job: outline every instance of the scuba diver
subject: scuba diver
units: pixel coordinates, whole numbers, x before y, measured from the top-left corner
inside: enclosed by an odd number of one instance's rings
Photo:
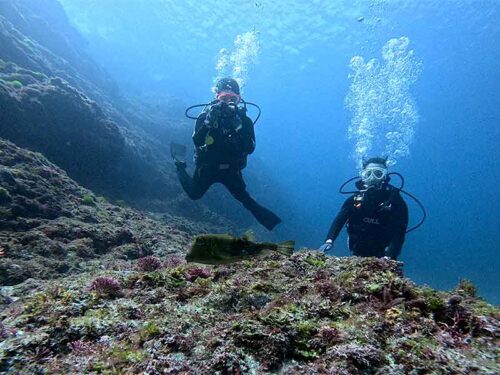
[[[240,89],[237,81],[231,78],[223,78],[218,81],[215,88],[216,99],[209,104],[191,106],[186,111],[186,116],[197,120],[192,138],[195,148],[195,169],[193,177],[190,177],[186,171],[186,162],[180,159],[185,152],[185,146],[172,144],[171,149],[180,182],[187,195],[193,200],[199,199],[204,195],[211,185],[217,182],[222,183],[236,199],[242,203],[265,228],[271,230],[281,222],[280,218],[268,209],[258,204],[248,193],[241,171],[246,167],[248,155],[254,152],[255,144],[254,125],[258,118],[253,122],[246,114],[246,104],[252,104],[244,101],[240,95]],[[197,117],[188,116],[188,110],[200,106],[205,107],[201,114]],[[245,106],[238,106],[241,102]]]
[[[318,250],[326,252],[330,250],[343,227],[347,222],[347,230],[349,238],[348,243],[349,249],[355,256],[370,257],[386,257],[396,260],[400,253],[404,242],[408,224],[408,210],[407,205],[401,196],[400,191],[414,198],[411,194],[405,192],[389,184],[390,178],[387,167],[387,159],[377,157],[363,161],[363,167],[359,175],[360,179],[356,183],[357,192],[343,192],[342,188],[349,182],[357,178],[350,179],[339,188],[341,193],[353,194],[345,202],[333,222],[328,233],[326,241]],[[422,209],[422,205],[417,201]]]

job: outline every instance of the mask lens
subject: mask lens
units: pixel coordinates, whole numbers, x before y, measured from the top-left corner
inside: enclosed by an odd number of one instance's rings
[[[366,169],[361,171],[360,176],[363,180],[366,180],[374,178],[378,180],[385,178],[386,174],[386,170],[381,168],[369,168],[371,169]]]
[[[360,174],[360,177],[364,180],[370,178],[372,173],[371,170],[362,170]]]
[[[236,94],[231,92],[222,92],[217,95],[217,99],[225,102],[226,103],[235,103],[235,104],[239,103],[240,99],[239,95]]]

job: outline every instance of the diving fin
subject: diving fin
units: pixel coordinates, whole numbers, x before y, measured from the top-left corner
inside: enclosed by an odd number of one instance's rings
[[[170,148],[171,156],[174,161],[180,161],[185,159],[187,148],[185,145],[179,144],[172,142],[170,144]]]
[[[295,246],[295,241],[291,240],[277,244],[277,246],[276,251],[281,254],[288,256],[290,256],[293,254]]]

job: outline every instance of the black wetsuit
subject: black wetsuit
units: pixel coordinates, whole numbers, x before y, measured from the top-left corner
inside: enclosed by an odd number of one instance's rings
[[[183,188],[191,199],[196,200],[201,198],[212,184],[219,182],[226,186],[230,193],[248,209],[261,224],[269,230],[271,230],[282,221],[277,215],[257,203],[246,190],[246,185],[240,171],[246,167],[247,156],[255,150],[255,139],[253,121],[246,115],[245,111],[240,109],[235,113],[224,116],[211,116],[210,111],[204,112],[197,118],[193,139],[196,151],[195,158],[196,168],[192,179],[187,173],[185,168],[177,168],[178,175]]]
[[[347,199],[331,225],[327,238],[335,241],[344,225],[347,221],[347,230],[349,237],[349,248],[355,256],[369,256],[380,257],[387,256],[395,260],[400,253],[404,242],[408,221],[408,209],[398,190],[390,185],[385,189],[371,189],[365,192],[356,194]]]

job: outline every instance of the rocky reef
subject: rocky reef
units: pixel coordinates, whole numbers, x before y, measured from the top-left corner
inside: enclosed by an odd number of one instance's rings
[[[53,0],[0,2],[0,108],[0,136],[29,149],[43,153],[47,158],[62,168],[74,179],[86,187],[107,195],[132,201],[134,196],[156,199],[181,193],[175,182],[173,168],[164,168],[167,163],[167,147],[158,144],[138,123],[137,117],[128,117],[121,107],[127,107],[126,100],[120,97],[116,86],[103,70],[85,54],[83,38],[71,26],[60,4]]]
[[[9,289],[8,302],[1,310],[0,372],[8,374],[72,373],[78,374],[347,374],[497,374],[500,369],[497,362],[499,311],[474,297],[474,289],[466,280],[449,294],[417,286],[401,275],[401,263],[387,260],[327,257],[316,252],[302,251],[290,257],[274,254],[226,266],[216,267],[187,264],[178,256],[146,257],[126,264],[118,263],[100,271],[62,278],[56,281],[27,281]]]
[[[48,278],[85,269],[92,266],[94,259],[99,258],[99,266],[108,259],[133,259],[152,254],[163,255],[182,252],[190,237],[185,231],[190,229],[189,224],[183,219],[163,214],[162,221],[150,219],[144,214],[127,208],[110,204],[102,197],[98,197],[69,178],[66,173],[51,163],[43,156],[18,147],[7,141],[0,140],[0,242],[3,254],[0,264],[0,285],[12,285],[23,281],[28,278]],[[200,231],[199,226],[190,231]]]

